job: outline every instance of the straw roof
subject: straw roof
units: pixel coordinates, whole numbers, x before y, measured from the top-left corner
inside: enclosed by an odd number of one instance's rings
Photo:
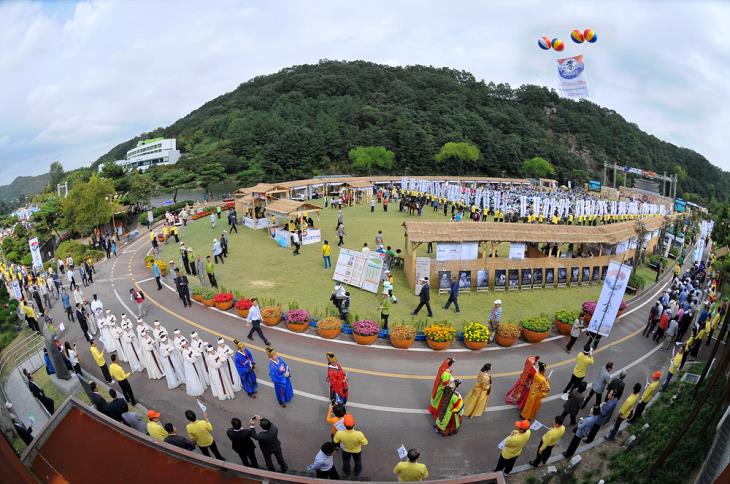
[[[635,222],[631,221],[593,227],[589,226],[513,223],[500,223],[490,222],[474,223],[470,222],[464,223],[407,221],[403,224],[408,238],[412,242],[466,242],[485,241],[541,243],[545,242],[570,243],[596,243],[615,244],[632,238],[636,235],[634,230]],[[644,221],[647,231],[651,231],[661,228],[663,217],[646,217]]]
[[[353,188],[369,188],[373,186],[373,183],[366,181],[361,181],[355,180],[357,181],[350,181],[345,184]]]
[[[309,203],[286,199],[279,199],[271,202],[265,207],[266,211],[287,215],[299,211],[319,211],[320,207]]]
[[[727,247],[729,246],[723,246],[715,251],[715,256],[718,258],[722,258],[724,257],[730,253],[730,248]]]
[[[249,194],[245,196],[240,198],[237,198],[236,201],[244,206],[253,206],[254,202],[254,199],[252,195]]]

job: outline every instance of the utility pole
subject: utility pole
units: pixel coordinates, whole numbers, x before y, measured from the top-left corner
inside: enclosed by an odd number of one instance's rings
[[[613,164],[613,179],[612,188],[616,189],[616,172],[617,166],[615,162]]]
[[[607,183],[607,161],[604,160],[603,180],[603,185],[604,187]]]

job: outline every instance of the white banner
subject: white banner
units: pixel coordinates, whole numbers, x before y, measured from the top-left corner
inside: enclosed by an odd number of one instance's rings
[[[431,261],[431,257],[416,257],[415,291],[415,295],[419,294],[422,287],[420,283],[425,277],[429,277],[430,273]]]
[[[585,78],[585,67],[584,60],[582,55],[571,57],[557,60],[557,67],[560,91],[565,97],[578,98],[588,98],[588,93],[587,84]]]
[[[40,251],[40,247],[37,236],[29,240],[30,251],[32,256],[33,266],[35,268],[42,268],[43,264],[41,255]]]
[[[438,243],[436,249],[436,260],[438,261],[461,260],[461,243]]]
[[[588,327],[588,331],[604,336],[608,337],[615,321],[619,307],[624,295],[632,269],[631,266],[612,260],[609,265],[603,287],[600,296]]]
[[[524,259],[525,257],[526,243],[517,243],[511,242],[509,250],[509,259]]]

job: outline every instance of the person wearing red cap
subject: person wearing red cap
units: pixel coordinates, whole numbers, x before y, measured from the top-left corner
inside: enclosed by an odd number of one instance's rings
[[[509,436],[504,439],[502,448],[497,466],[494,470],[494,472],[502,471],[504,475],[508,475],[512,470],[517,459],[522,452],[531,435],[529,420],[521,420],[515,422],[516,429],[511,432]]]
[[[343,465],[343,475],[348,478],[351,474],[350,459],[354,460],[354,473],[355,477],[359,476],[362,470],[361,453],[362,455],[362,446],[368,445],[368,440],[362,432],[354,430],[355,422],[355,418],[350,414],[346,414],[343,419],[345,430],[341,430],[335,433],[333,441],[336,444],[341,444]]]
[[[147,415],[149,421],[147,425],[147,431],[150,436],[157,440],[161,442],[168,436],[168,432],[164,429],[159,419],[160,413],[153,410],[148,410]]]
[[[630,424],[634,422],[641,417],[646,406],[652,398],[656,392],[658,388],[661,375],[661,371],[655,371],[652,375],[652,382],[647,385],[642,394],[640,401],[635,410],[634,415],[628,422]]]

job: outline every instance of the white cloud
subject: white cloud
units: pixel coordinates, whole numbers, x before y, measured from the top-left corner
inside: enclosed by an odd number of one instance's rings
[[[565,54],[585,53],[593,101],[615,110],[645,130],[671,142],[697,150],[718,166],[730,169],[723,138],[730,118],[729,100],[730,55],[724,33],[730,22],[730,5],[720,2],[473,2],[373,1],[369,2],[297,1],[279,2],[222,0],[207,2],[127,1],[0,3],[0,104],[3,108],[0,126],[0,184],[17,175],[43,172],[56,158],[69,168],[88,163],[118,143],[144,131],[169,124],[209,100],[258,75],[271,73],[290,65],[315,62],[320,59],[362,59],[394,65],[421,64],[465,69],[486,80],[513,84],[534,83],[555,87],[554,60],[559,54],[540,51],[535,44],[539,36],[560,37],[566,42]],[[598,44],[576,46],[569,39],[570,29],[589,27],[599,34]]]

